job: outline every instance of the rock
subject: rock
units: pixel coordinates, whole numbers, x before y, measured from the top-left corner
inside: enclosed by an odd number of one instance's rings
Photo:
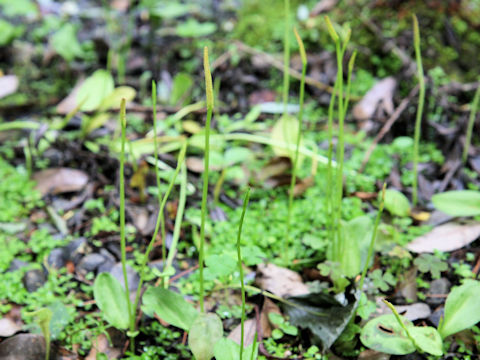
[[[81,237],[76,239],[71,242],[65,247],[66,251],[66,254],[68,254],[68,260],[72,261],[74,264],[78,264],[78,263],[82,258],[85,253],[85,251],[87,247],[87,242],[86,238]]]
[[[45,359],[46,352],[45,341],[44,337],[42,335],[32,334],[19,334],[5,340],[0,343],[0,359],[5,360],[34,360]],[[52,346],[50,353],[50,360],[56,359],[54,348]]]
[[[110,252],[105,249],[100,249],[100,254],[105,258],[105,262],[100,265],[97,269],[98,274],[99,273],[104,272],[108,272],[112,269],[116,262],[115,258]]]
[[[444,307],[439,307],[441,308],[436,309],[428,318],[428,319],[437,329],[440,322],[440,321],[444,316]]]
[[[23,278],[23,283],[28,292],[34,292],[40,288],[46,282],[46,278],[45,274],[42,270],[36,269],[32,270],[30,270],[26,272]]]
[[[433,305],[439,305],[444,303],[447,295],[448,295],[451,284],[446,278],[442,278],[434,280],[430,283],[430,288],[428,292],[430,296],[426,300],[428,304]]]
[[[65,248],[56,248],[51,251],[48,257],[47,262],[49,266],[55,268],[55,269],[59,269],[65,266],[68,260],[68,256],[66,251]]]
[[[29,265],[27,262],[17,259],[13,259],[8,270],[8,271],[13,272]]]
[[[140,280],[140,278],[136,271],[131,268],[131,267],[127,265],[126,270],[127,268],[127,279],[129,287],[129,291],[136,291],[137,288]],[[110,271],[110,274],[116,278],[125,289],[124,277],[123,274],[122,265],[119,261],[119,263],[115,264]]]
[[[80,274],[85,275],[90,272],[94,271],[108,260],[103,256],[99,254],[95,253],[86,256],[80,261],[76,268],[76,271]]]

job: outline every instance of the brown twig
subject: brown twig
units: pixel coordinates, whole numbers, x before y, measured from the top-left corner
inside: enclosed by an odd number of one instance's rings
[[[235,44],[239,50],[245,53],[252,55],[261,56],[263,60],[278,69],[283,71],[284,66],[282,61],[277,59],[272,55],[253,48],[239,41],[235,41]],[[330,86],[319,81],[307,75],[304,82],[309,85],[330,93],[333,93],[334,89]],[[300,80],[302,76],[300,72],[294,69],[289,68],[289,74],[294,78]],[[351,95],[350,98],[353,102],[354,101],[360,100],[360,97]]]
[[[408,96],[403,100],[390,117],[379,132],[373,141],[373,142],[365,154],[362,164],[359,171],[361,173],[364,169],[369,160],[372,153],[382,138],[385,136],[402,113],[407,107],[412,98],[417,95],[419,88],[417,85],[416,87],[412,89]]]

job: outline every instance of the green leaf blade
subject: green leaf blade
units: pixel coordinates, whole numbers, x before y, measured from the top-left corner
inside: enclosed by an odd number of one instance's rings
[[[103,316],[108,323],[117,328],[124,330],[128,328],[129,324],[129,315],[128,307],[125,295],[125,291],[117,279],[108,273],[100,273],[97,277],[94,283],[94,297],[97,305],[102,312]]]
[[[458,191],[450,191],[434,195],[432,198],[432,202],[437,209],[451,216],[475,216],[480,215],[480,192],[472,190],[460,190]]]

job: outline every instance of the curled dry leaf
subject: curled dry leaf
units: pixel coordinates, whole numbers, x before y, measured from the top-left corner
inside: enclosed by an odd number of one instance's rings
[[[448,252],[462,248],[476,240],[480,235],[480,223],[475,222],[463,224],[452,222],[437,227],[428,233],[415,239],[407,245],[407,250],[417,253],[433,253],[435,249],[439,251]]]
[[[105,334],[101,333],[97,338],[96,341],[92,341],[92,348],[89,353],[85,360],[96,360],[99,354],[106,354],[108,359],[119,359],[122,353],[121,349],[110,346],[109,342]]]
[[[57,194],[69,192],[74,192],[82,190],[88,182],[88,175],[84,172],[79,170],[68,168],[53,168],[51,169],[43,170],[38,172],[33,175],[33,179],[37,182],[36,189],[41,193],[42,197],[48,194]]]
[[[273,264],[258,264],[258,270],[261,274],[261,278],[257,280],[258,283],[261,288],[281,297],[303,295],[310,293],[309,292],[308,288],[303,282],[299,274],[291,270],[277,266]]]
[[[394,108],[393,103],[393,96],[397,83],[393,77],[388,77],[381,80],[374,85],[360,101],[354,106],[353,111],[354,118],[359,121],[364,121],[370,119],[376,111],[378,105],[381,104],[384,110],[389,114],[393,113]]]
[[[13,75],[7,75],[5,76],[1,76],[0,79],[0,98],[2,98],[12,94],[16,92],[18,88],[19,82],[17,76]]]
[[[248,346],[253,343],[254,338],[257,331],[256,326],[256,320],[254,319],[249,319],[245,321],[244,326],[244,346]],[[236,327],[235,327],[229,335],[228,338],[240,345],[241,341],[241,324],[240,324]]]

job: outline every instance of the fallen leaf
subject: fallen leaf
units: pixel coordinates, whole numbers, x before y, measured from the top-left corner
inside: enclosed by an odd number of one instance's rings
[[[312,293],[287,298],[288,302],[281,305],[289,319],[290,323],[295,326],[310,330],[312,344],[319,346],[323,352],[330,347],[341,334],[354,314],[357,306],[359,293],[352,290],[336,296],[324,293]]]
[[[84,79],[80,79],[76,84],[72,90],[67,97],[66,97],[57,105],[56,109],[56,113],[65,115],[69,113],[74,110],[77,106],[77,96],[78,92],[82,85],[84,81]]]
[[[267,338],[271,337],[272,330],[272,326],[268,317],[268,314],[273,313],[281,314],[281,310],[280,309],[273,301],[268,298],[265,297],[261,313],[260,314],[260,320],[261,332],[262,338]]]
[[[393,113],[394,106],[393,105],[393,96],[397,83],[393,77],[388,77],[377,82],[353,108],[353,114],[356,120],[363,121],[370,119],[376,111],[378,105],[382,104],[384,110],[389,114]]]
[[[317,16],[322,13],[327,12],[334,8],[338,2],[338,0],[320,0],[313,8],[310,14],[310,18],[311,17]]]
[[[17,76],[13,75],[6,75],[0,77],[0,98],[2,98],[12,94],[16,92],[18,88],[19,82]]]
[[[257,281],[261,288],[281,297],[297,295],[304,295],[309,293],[308,287],[304,284],[300,275],[294,271],[271,264],[259,264],[257,268],[262,276]]]
[[[432,253],[436,250],[444,252],[450,252],[462,248],[476,240],[480,235],[480,223],[476,222],[463,224],[452,222],[437,227],[428,233],[415,239],[406,246],[408,250],[417,253]]]
[[[254,319],[249,319],[244,322],[244,346],[248,346],[253,343],[254,338],[257,331],[256,326],[256,320]],[[241,341],[241,324],[238,325],[238,326],[234,328],[228,336],[228,338],[240,345]]]
[[[102,353],[106,354],[108,359],[116,359],[120,357],[122,353],[121,349],[118,349],[110,346],[108,339],[105,334],[101,333],[96,339],[96,341],[92,341],[92,348],[87,356],[84,360],[97,360],[97,355]]]
[[[306,190],[314,185],[314,177],[312,176],[310,176],[306,178],[301,180],[296,184],[295,184],[293,193],[294,197],[296,197],[302,195]]]
[[[43,170],[38,172],[33,175],[33,179],[37,182],[36,188],[42,195],[42,197],[48,194],[57,194],[82,190],[88,182],[88,175],[84,172],[79,170],[68,168],[50,168],[52,169]]]
[[[21,327],[16,324],[15,322],[10,319],[6,317],[5,317],[1,319],[0,320],[0,337],[9,337],[13,335],[21,330]]]
[[[420,302],[407,305],[396,305],[395,307],[398,313],[405,317],[407,319],[411,321],[428,318],[431,314],[430,306],[425,303]],[[376,299],[377,309],[374,315],[378,316],[388,314],[392,314],[392,311],[388,307],[382,300],[380,297]]]

